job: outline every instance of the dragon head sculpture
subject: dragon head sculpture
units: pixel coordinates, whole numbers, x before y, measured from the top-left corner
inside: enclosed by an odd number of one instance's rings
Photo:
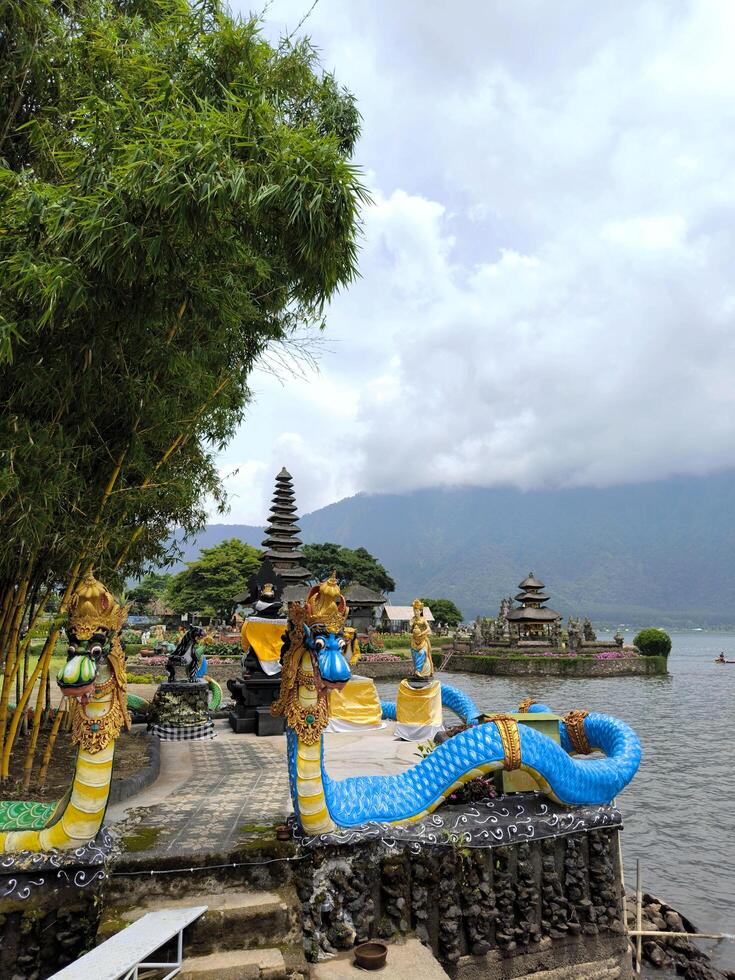
[[[297,602],[290,604],[288,626],[282,650],[282,676],[280,697],[271,707],[272,714],[285,716],[288,725],[308,744],[314,744],[328,723],[329,690],[341,690],[352,676],[347,657],[349,641],[345,628],[349,610],[345,599],[341,593],[334,573],[328,578],[311,589],[303,606]]]
[[[89,572],[69,602],[69,616],[67,628],[69,643],[66,662],[57,675],[57,682],[63,694],[79,703],[73,718],[75,740],[91,750],[96,750],[119,733],[121,727],[130,728],[130,722],[126,705],[126,681],[125,658],[119,637],[120,631],[127,617],[129,607],[118,605],[108,590]],[[97,716],[101,703],[105,709],[104,719]]]
[[[303,620],[304,643],[311,656],[314,679],[317,691],[324,691],[335,688],[342,689],[351,676],[351,670],[345,655],[348,645],[345,635],[345,624],[349,611],[334,574],[329,579],[313,587],[308,594],[305,605],[306,614]]]

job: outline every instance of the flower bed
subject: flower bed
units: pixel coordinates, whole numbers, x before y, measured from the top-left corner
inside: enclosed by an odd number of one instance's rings
[[[624,647],[611,650],[599,652],[593,655],[595,659],[604,660],[631,659],[639,656],[633,649]]]

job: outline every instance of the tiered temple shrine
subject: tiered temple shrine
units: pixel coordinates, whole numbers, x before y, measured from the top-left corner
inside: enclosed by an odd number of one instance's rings
[[[262,563],[257,574],[251,577],[248,589],[233,600],[239,605],[252,605],[252,611],[242,625],[241,642],[243,653],[243,677],[228,680],[227,685],[235,703],[229,717],[231,726],[236,733],[254,732],[259,735],[274,735],[283,733],[283,720],[270,716],[270,705],[278,696],[280,689],[280,657],[283,634],[287,625],[286,606],[290,601],[303,601],[309,591],[306,582],[312,574],[300,564],[303,556],[300,551],[294,490],[291,476],[284,467],[276,478],[276,484],[265,538],[262,543],[264,550]]]
[[[285,603],[304,600],[308,591],[306,583],[311,577],[311,573],[301,565],[304,556],[299,549],[302,543],[298,536],[300,529],[297,524],[298,518],[292,477],[284,466],[276,478],[276,484],[265,538],[262,543],[264,550],[263,558],[269,560],[284,585],[283,592],[283,599]]]
[[[547,608],[544,604],[550,597],[544,591],[544,583],[535,577],[532,571],[519,585],[520,593],[514,597],[517,602],[521,603],[520,607],[511,609],[507,614],[507,619],[512,628],[517,629],[519,639],[534,640],[540,640],[548,638],[561,619],[561,615],[552,609]]]

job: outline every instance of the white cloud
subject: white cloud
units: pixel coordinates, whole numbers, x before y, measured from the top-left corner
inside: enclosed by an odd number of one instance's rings
[[[222,465],[248,460],[240,500],[250,491],[249,520],[264,515],[274,473],[284,464],[294,472],[302,511],[357,490],[396,490],[447,483],[511,483],[525,487],[626,482],[684,472],[704,472],[735,464],[733,394],[735,355],[733,264],[735,65],[729,48],[735,14],[731,3],[654,2],[466,3],[451,21],[439,0],[354,5],[321,0],[305,25],[322,51],[323,63],[355,91],[365,123],[357,155],[374,189],[374,205],[366,211],[360,281],[334,301],[329,316],[330,351],[322,357],[320,374],[282,386],[256,377],[257,401]],[[305,10],[300,0],[276,0],[267,16],[294,27]],[[247,510],[235,502],[232,519]]]

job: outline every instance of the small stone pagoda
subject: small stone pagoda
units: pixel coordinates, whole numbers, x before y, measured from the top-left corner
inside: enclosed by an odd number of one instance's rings
[[[512,630],[520,640],[536,640],[555,639],[562,616],[552,609],[547,608],[544,604],[551,597],[544,592],[544,583],[535,577],[532,571],[519,585],[520,593],[514,597],[521,606],[509,610],[506,615]]]
[[[262,543],[264,550],[263,559],[269,561],[283,583],[283,599],[285,603],[304,600],[309,589],[306,583],[311,577],[311,573],[301,565],[304,556],[299,550],[302,543],[298,536],[300,529],[297,524],[298,518],[292,477],[284,466],[276,478],[276,484],[265,538]]]

